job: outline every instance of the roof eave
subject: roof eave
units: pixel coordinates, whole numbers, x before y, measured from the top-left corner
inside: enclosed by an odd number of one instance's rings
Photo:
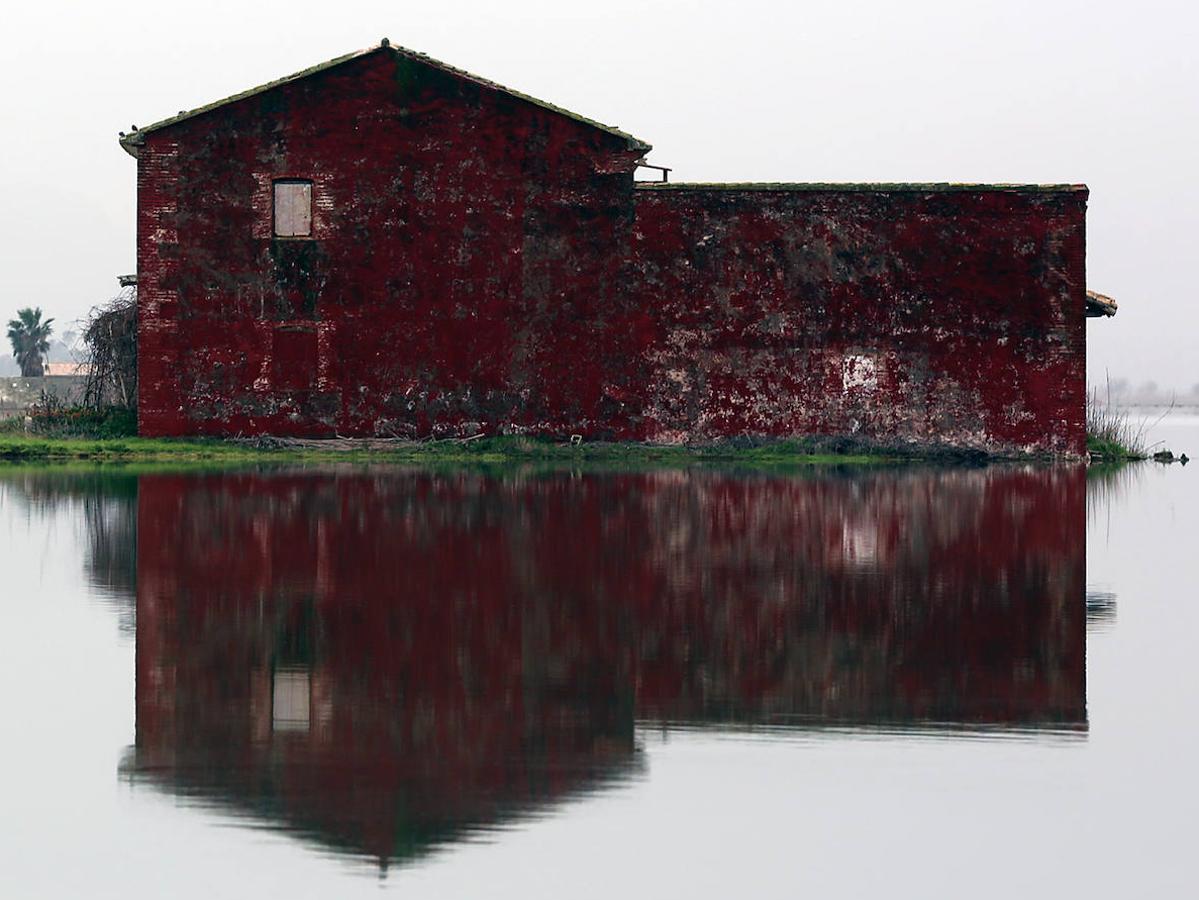
[[[139,130],[129,134],[121,134],[118,139],[119,143],[123,150],[135,159],[139,157],[140,153],[140,148],[144,143],[144,137]]]

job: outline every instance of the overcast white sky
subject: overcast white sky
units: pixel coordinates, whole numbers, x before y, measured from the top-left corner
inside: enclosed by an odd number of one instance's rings
[[[1199,343],[1191,273],[1199,227],[1199,71],[1199,4],[1170,0],[1127,2],[917,0],[816,2],[619,0],[575,4],[557,0],[448,0],[418,4],[364,0],[213,0],[194,4],[158,2],[47,2],[8,5],[0,63],[0,198],[0,321],[23,305],[38,305],[64,323],[115,292],[117,274],[134,271],[135,163],[116,144],[116,134],[389,37],[398,43],[629,131],[655,145],[650,161],[674,167],[674,180],[1086,182],[1090,187],[1088,285],[1119,299],[1117,318],[1088,324],[1091,378],[1110,374],[1187,389],[1199,382]]]

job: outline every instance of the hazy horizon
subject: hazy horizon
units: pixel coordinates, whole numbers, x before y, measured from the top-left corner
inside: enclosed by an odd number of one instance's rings
[[[1199,381],[1195,313],[1183,269],[1199,217],[1199,186],[1191,176],[1199,98],[1193,51],[1199,12],[1184,2],[1149,2],[1130,8],[1070,2],[955,3],[921,0],[899,6],[875,2],[808,3],[777,10],[771,3],[617,2],[579,10],[541,0],[520,4],[442,3],[435,12],[361,0],[345,0],[330,17],[326,6],[304,2],[241,4],[215,0],[197,10],[142,3],[51,3],[15,9],[0,69],[9,87],[0,102],[5,128],[0,182],[9,212],[0,225],[7,284],[0,294],[0,321],[7,322],[21,306],[39,306],[63,328],[117,292],[116,276],[134,271],[135,162],[117,146],[117,134],[388,38],[395,42],[623,129],[655,145],[648,161],[673,167],[676,181],[842,181],[1081,182],[1089,185],[1087,286],[1118,299],[1116,319],[1088,322],[1088,376],[1099,385],[1109,376],[1188,393]]]

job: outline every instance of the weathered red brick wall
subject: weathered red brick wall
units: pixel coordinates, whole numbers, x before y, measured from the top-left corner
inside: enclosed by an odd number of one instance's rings
[[[1085,190],[984,190],[786,186],[733,189],[714,186],[638,187],[634,246],[641,282],[655,325],[645,431],[651,438],[680,440],[740,434],[845,434],[1006,450],[1082,454],[1085,449]]]
[[[1084,189],[1047,191],[633,188],[632,171],[643,146],[407,55],[381,50],[144,134],[139,157],[140,428],[143,434],[460,435],[514,431],[604,439],[708,440],[737,435],[855,434],[882,439],[1073,454],[1084,452]],[[272,238],[271,180],[292,177],[313,180],[313,239]]]
[[[599,387],[629,377],[611,366],[628,329],[630,299],[621,294],[628,231],[632,222],[632,168],[640,153],[619,137],[404,56],[382,51],[147,134],[139,155],[140,428],[143,433],[415,434],[473,432],[509,424],[553,432],[606,416]],[[313,179],[314,240],[272,239],[271,182],[280,176]]]

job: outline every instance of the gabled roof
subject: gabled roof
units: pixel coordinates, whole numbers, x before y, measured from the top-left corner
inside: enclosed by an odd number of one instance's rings
[[[138,148],[144,143],[145,135],[239,101],[309,77],[374,53],[386,52],[416,61],[554,113],[625,140],[630,150],[649,152],[651,145],[617,128],[601,123],[534,97],[519,92],[429,57],[422,53],[392,45],[384,38],[380,45],[344,55],[189,111],[182,111],[176,115],[120,135],[119,142],[127,152],[136,157]]]

